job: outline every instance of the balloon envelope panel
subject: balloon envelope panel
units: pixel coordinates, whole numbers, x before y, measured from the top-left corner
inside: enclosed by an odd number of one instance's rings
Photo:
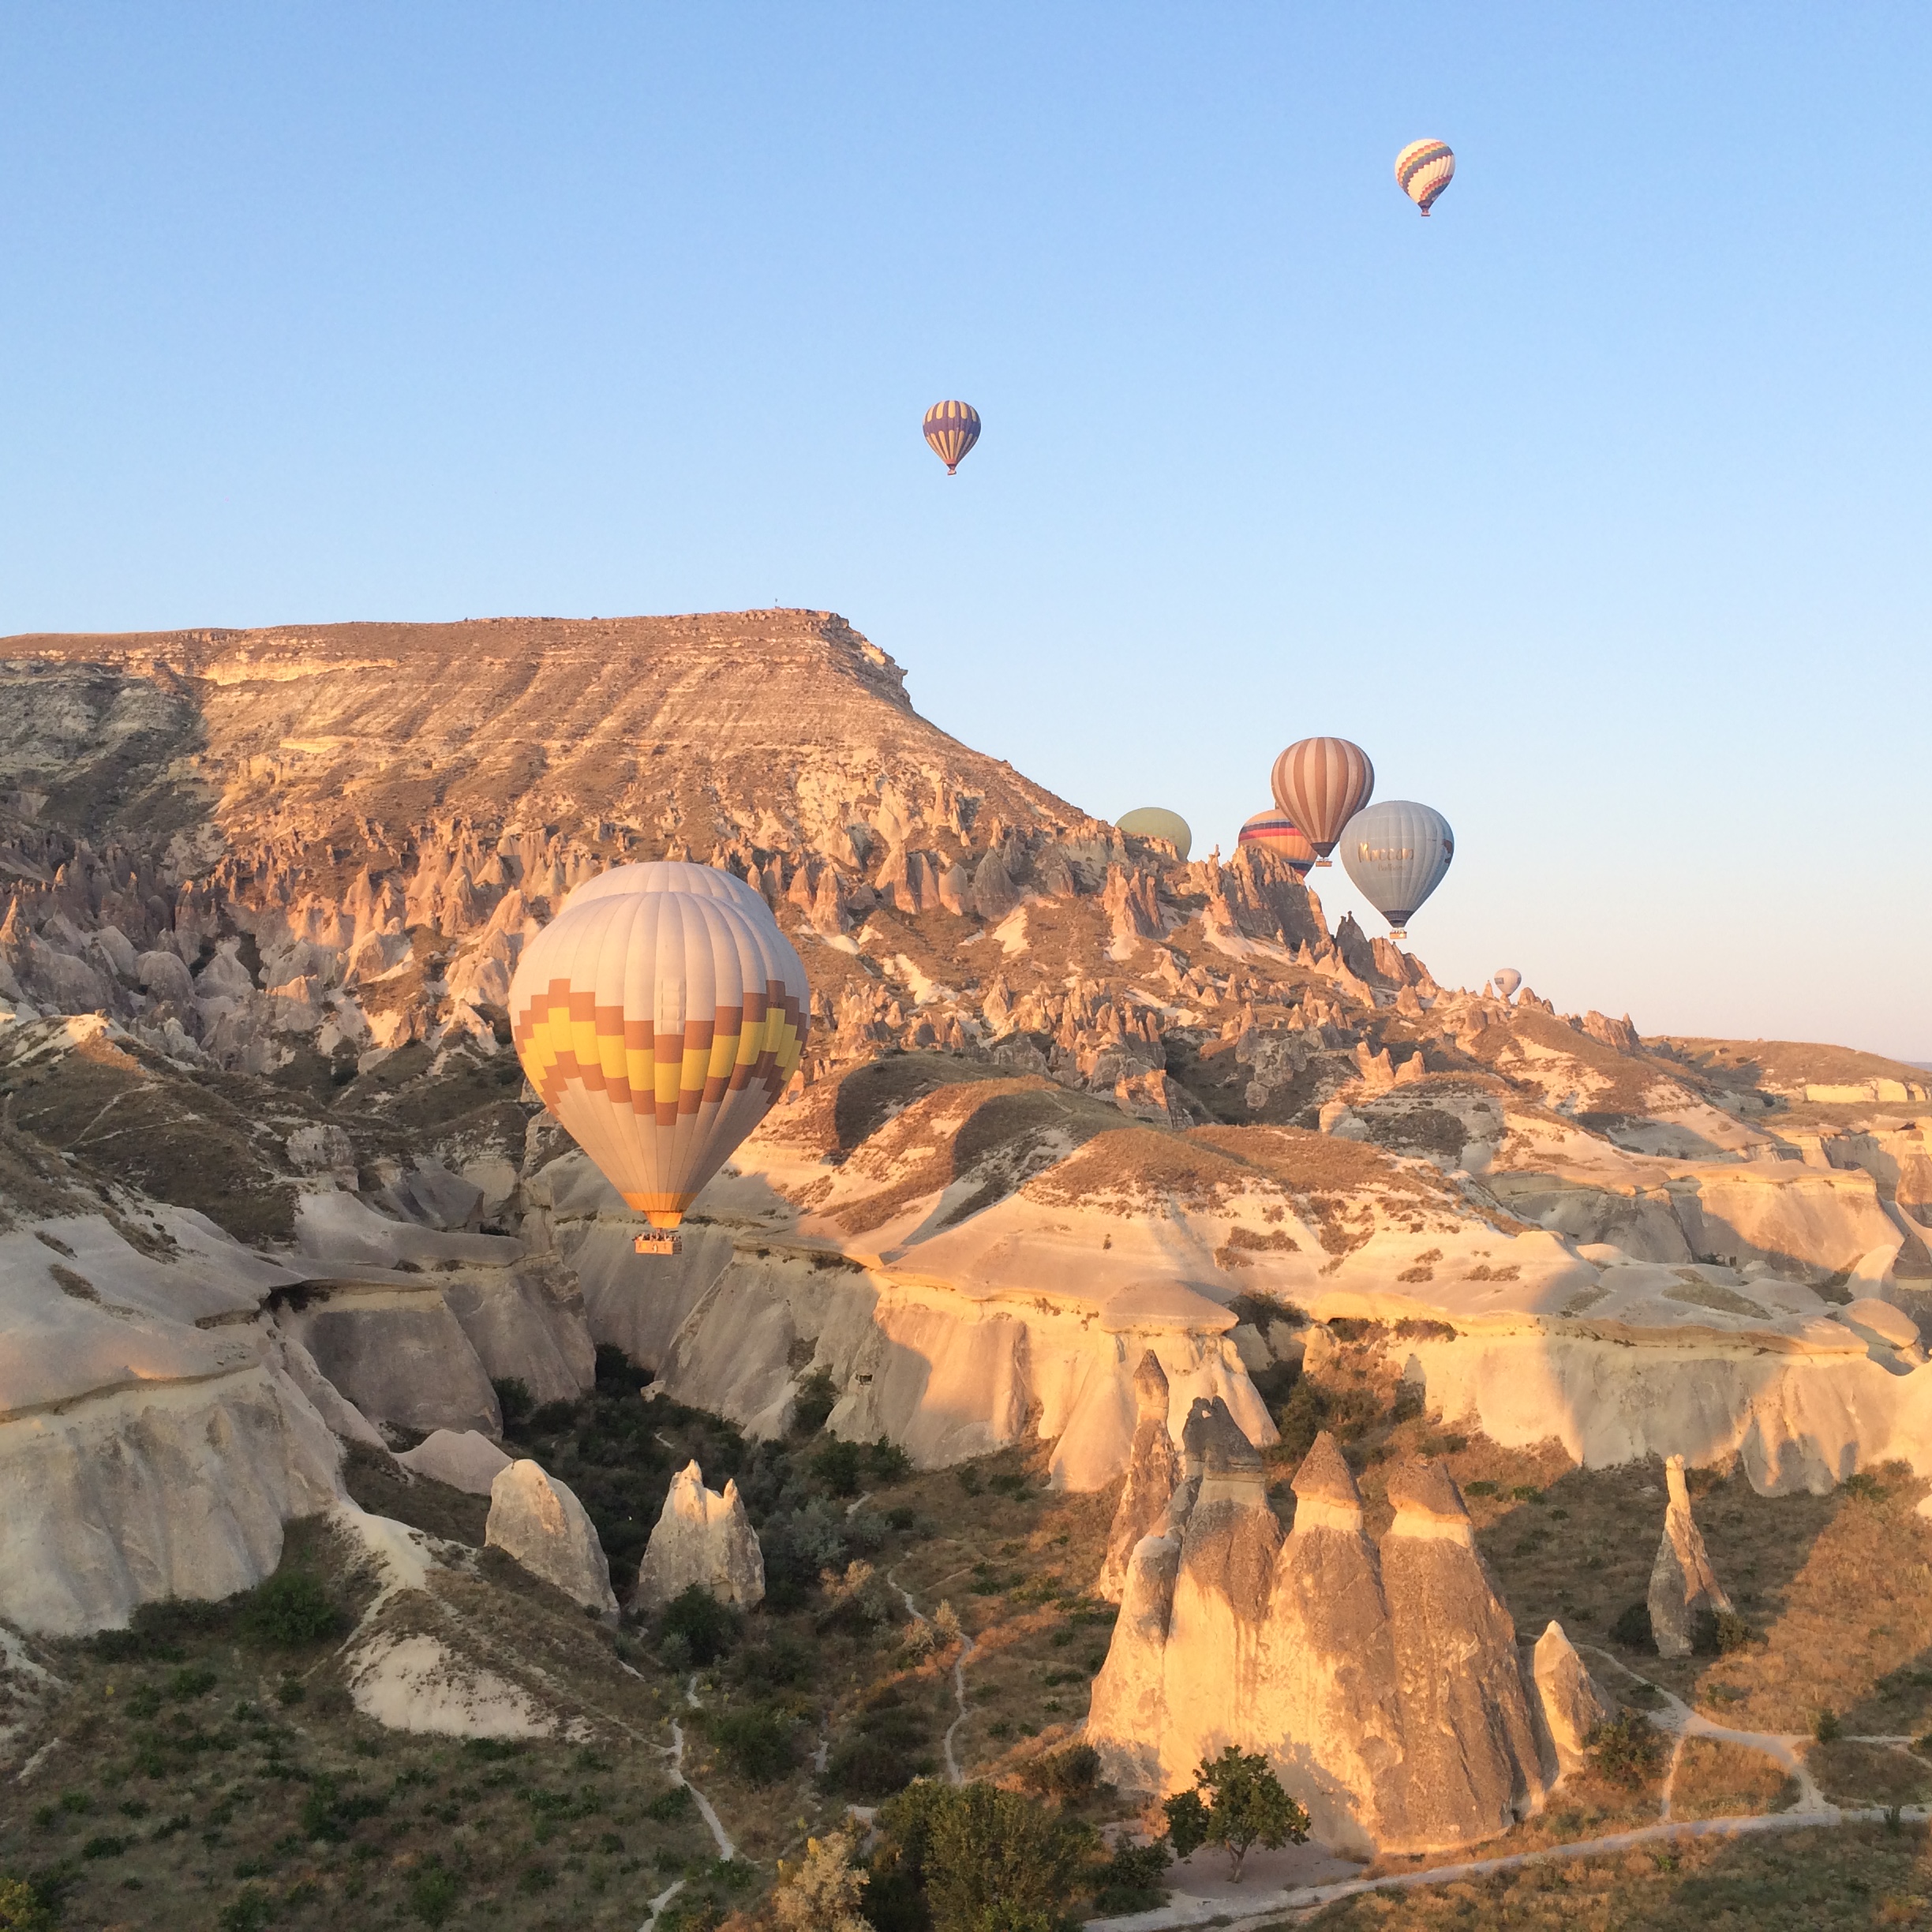
[[[1162,839],[1174,844],[1180,858],[1186,860],[1191,850],[1192,829],[1181,815],[1163,807],[1139,807],[1125,814],[1116,822],[1120,830],[1140,837]]]
[[[1287,814],[1272,808],[1252,815],[1242,825],[1237,845],[1260,844],[1280,854],[1298,874],[1305,875],[1314,863],[1316,856],[1314,848]]]
[[[936,402],[927,413],[922,425],[927,442],[946,464],[949,475],[978,441],[983,428],[979,414],[971,405],[956,399]]]
[[[1432,807],[1410,801],[1388,800],[1365,809],[1350,821],[1340,840],[1342,861],[1355,886],[1398,933],[1440,883],[1454,856],[1453,833],[1446,819]]]
[[[1425,217],[1452,178],[1456,167],[1454,153],[1448,145],[1437,139],[1414,141],[1403,148],[1395,159],[1395,175],[1399,185]]]
[[[525,1070],[540,1096],[627,1203],[661,1227],[675,1227],[692,1199],[769,1109],[798,1066],[809,1021],[810,991],[801,961],[755,893],[672,889],[589,892],[595,880],[523,949],[510,991],[513,1036]]]
[[[1342,738],[1326,736],[1302,739],[1286,748],[1276,759],[1270,780],[1276,805],[1305,834],[1317,854],[1325,859],[1331,853],[1345,825],[1365,805],[1373,792],[1374,773],[1371,761],[1359,746]]]
[[[566,896],[559,912],[593,900],[646,892],[673,891],[736,902],[754,913],[769,912],[762,897],[742,879],[720,868],[686,861],[659,860],[614,867],[577,886]]]

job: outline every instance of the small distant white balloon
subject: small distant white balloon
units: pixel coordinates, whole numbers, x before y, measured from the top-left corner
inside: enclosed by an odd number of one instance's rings
[[[1513,968],[1506,967],[1496,970],[1493,975],[1494,984],[1505,1002],[1511,999],[1521,985],[1522,978],[1520,972]]]

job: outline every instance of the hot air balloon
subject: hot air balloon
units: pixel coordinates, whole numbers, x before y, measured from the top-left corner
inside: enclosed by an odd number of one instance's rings
[[[1148,807],[1129,811],[1116,822],[1120,830],[1139,837],[1163,840],[1173,844],[1180,859],[1185,861],[1191,850],[1192,831],[1187,822],[1178,814],[1160,807]]]
[[[802,964],[757,892],[727,872],[680,861],[614,867],[567,896],[555,919],[524,947],[509,991],[513,1039],[535,1091],[631,1208],[646,1214],[657,1236],[638,1237],[638,1252],[676,1252],[676,1230],[689,1203],[778,1098],[799,1063],[809,1021],[810,990]]]
[[[1500,997],[1506,1003],[1511,1000],[1522,983],[1522,975],[1515,969],[1506,967],[1496,970],[1492,976],[1494,984]]]
[[[1315,863],[1325,867],[1346,822],[1366,804],[1373,791],[1374,769],[1365,751],[1350,741],[1334,736],[1305,739],[1290,746],[1275,760],[1270,781],[1277,806],[1305,836],[1317,856]]]
[[[1411,143],[1400,152],[1395,163],[1395,178],[1405,193],[1418,205],[1422,216],[1428,217],[1432,205],[1455,176],[1455,154],[1447,144],[1437,140],[1425,140]]]
[[[923,421],[923,432],[927,443],[946,465],[948,476],[956,474],[957,465],[976,444],[981,432],[981,419],[972,405],[956,399],[937,402],[927,411]]]
[[[1408,919],[1434,890],[1447,869],[1454,854],[1453,833],[1447,820],[1431,807],[1409,801],[1382,801],[1355,814],[1346,825],[1340,841],[1343,865],[1357,888],[1390,923],[1393,938],[1404,938]]]
[[[1278,809],[1271,808],[1251,816],[1244,824],[1238,836],[1237,845],[1260,845],[1279,854],[1301,878],[1317,861],[1315,849],[1290,817]]]

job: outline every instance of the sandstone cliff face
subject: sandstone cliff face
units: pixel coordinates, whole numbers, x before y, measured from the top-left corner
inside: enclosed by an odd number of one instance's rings
[[[1105,1773],[1129,1788],[1166,1792],[1190,1786],[1196,1764],[1231,1743],[1267,1754],[1327,1843],[1391,1852],[1445,1850],[1496,1835],[1542,1798],[1544,1785],[1535,1725],[1511,1623],[1474,1548],[1466,1515],[1447,1473],[1428,1465],[1399,1472],[1390,1487],[1397,1518],[1378,1547],[1363,1533],[1360,1495],[1331,1438],[1322,1436],[1297,1476],[1295,1523],[1286,1537],[1266,1498],[1259,1459],[1222,1407],[1202,1403],[1189,1421],[1189,1476],[1161,1526],[1135,1548],[1113,1645],[1095,1687],[1086,1735],[1100,1752]]]
[[[1692,1513],[1683,1455],[1666,1458],[1667,1514],[1646,1595],[1653,1637],[1660,1655],[1672,1658],[1688,1655],[1694,1647],[1702,1619],[1732,1611],[1731,1601],[1718,1582]]]

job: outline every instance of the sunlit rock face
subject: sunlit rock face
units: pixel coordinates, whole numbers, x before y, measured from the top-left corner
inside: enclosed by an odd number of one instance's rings
[[[8,640],[0,646],[0,1084],[19,1144],[163,1222],[199,1342],[148,1304],[107,1319],[167,1365],[233,1341],[231,1318],[332,1437],[377,1448],[385,1431],[494,1432],[504,1380],[551,1402],[590,1387],[597,1343],[620,1348],[668,1392],[766,1436],[786,1430],[805,1382],[831,1381],[833,1434],[894,1440],[927,1467],[1042,1436],[1056,1484],[1098,1490],[1134,1471],[1106,1584],[1153,1602],[1144,1536],[1172,1519],[1176,1589],[1189,1618],[1219,1619],[1221,1593],[1182,1580],[1170,1472],[1196,1405],[1218,1401],[1251,1443],[1273,1439],[1256,1382],[1319,1348],[1328,1320],[1376,1321],[1429,1408],[1514,1445],[1559,1439],[1579,1462],[1737,1457],[1761,1490],[1818,1489],[1891,1456],[1932,1473],[1932,1370],[1893,1315],[1932,1282],[1923,1073],[1836,1047],[1645,1039],[1629,1020],[1442,987],[1417,958],[1324,911],[1278,856],[1250,847],[1186,863],[1088,814],[919,716],[889,656],[830,612],[775,610],[674,618],[358,625]],[[807,965],[813,1021],[801,1082],[697,1203],[680,1257],[636,1256],[635,1219],[537,1108],[508,1046],[507,989],[522,947],[571,889],[612,864],[664,856],[720,864],[758,891]],[[245,1577],[277,1546],[271,1526],[313,1493],[305,1452],[256,1446],[261,1493],[221,1533]],[[1196,1537],[1196,1571],[1238,1576],[1267,1533],[1230,1464]],[[0,1383],[26,1390],[62,1381],[69,1328],[38,1316],[9,1332]],[[113,1534],[132,1582],[77,1587],[84,1619],[171,1584],[130,1554],[148,1533],[131,1516]],[[1275,1562],[1325,1576],[1360,1544],[1301,1542],[1300,1515]],[[1354,1698],[1366,1766],[1380,1732],[1356,1691],[1290,1675],[1296,1699]],[[215,1234],[267,1275],[232,1309],[204,1293],[234,1273]],[[75,1299],[38,1265],[20,1279],[47,1308]],[[59,1214],[0,1195],[18,1233]],[[1150,1355],[1167,1384],[1164,1425],[1140,1373]]]
[[[1164,1793],[1191,1786],[1196,1764],[1230,1744],[1266,1754],[1328,1843],[1387,1852],[1442,1851],[1496,1836],[1541,1799],[1544,1788],[1530,1692],[1525,1687],[1513,1624],[1480,1559],[1454,1482],[1440,1466],[1411,1465],[1391,1477],[1396,1518],[1377,1544],[1364,1535],[1359,1493],[1331,1438],[1323,1434],[1297,1475],[1295,1524],[1286,1537],[1262,1487],[1260,1461],[1222,1406],[1202,1403],[1189,1422],[1189,1474],[1159,1533],[1144,1537],[1131,1558],[1120,1626],[1095,1690],[1087,1731],[1110,1777],[1126,1788]]]
[[[675,1476],[639,1567],[634,1597],[635,1607],[646,1612],[661,1608],[691,1587],[702,1588],[721,1602],[748,1609],[764,1600],[765,1571],[761,1549],[733,1479],[728,1479],[721,1493],[706,1488],[699,1466],[695,1460]]]

